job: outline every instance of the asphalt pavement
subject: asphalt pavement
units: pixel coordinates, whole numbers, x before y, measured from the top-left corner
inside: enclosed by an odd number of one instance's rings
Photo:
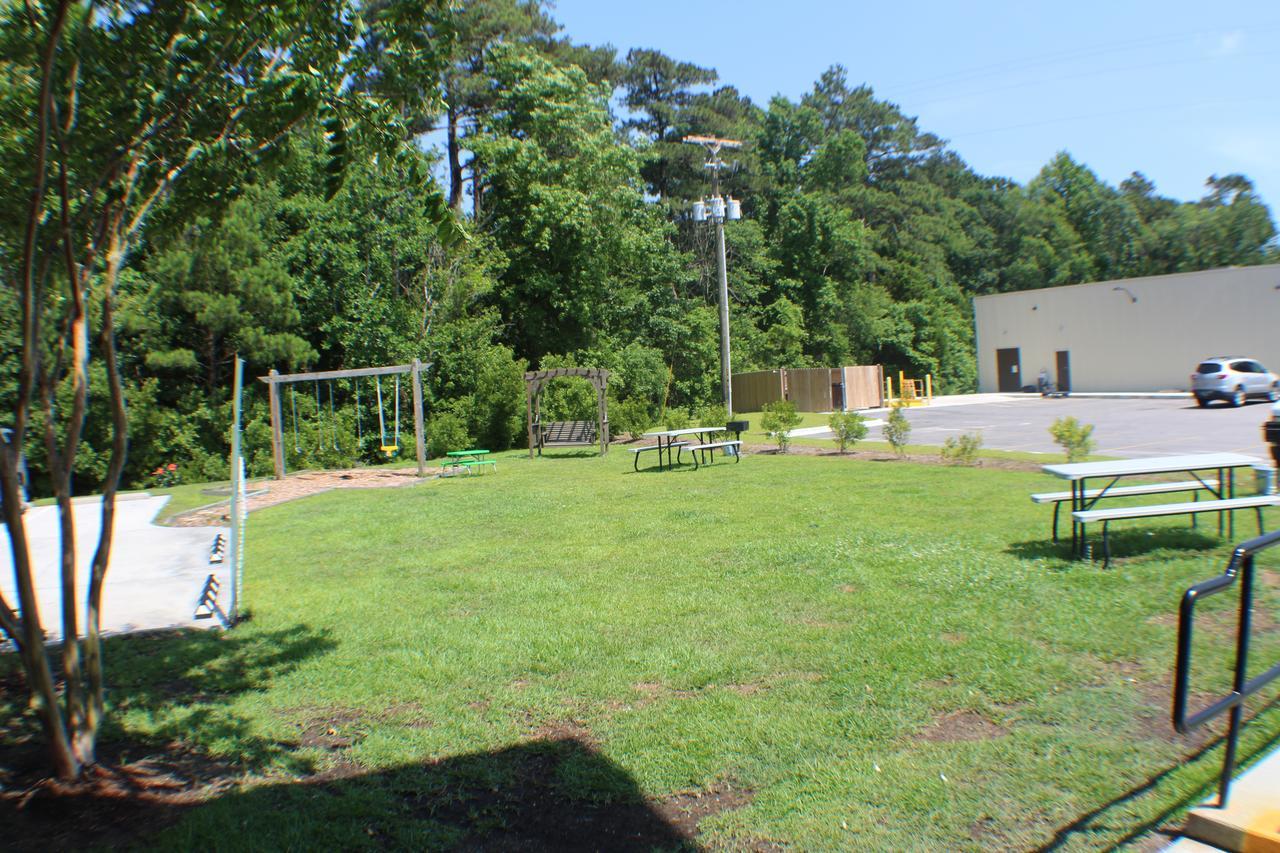
[[[1045,398],[1033,394],[987,395],[947,398],[930,406],[910,407],[904,410],[912,429],[910,439],[911,444],[942,445],[949,436],[976,432],[982,435],[984,448],[1037,453],[1061,453],[1047,430],[1056,419],[1069,416],[1094,427],[1097,454],[1128,458],[1217,451],[1238,452],[1270,459],[1269,447],[1262,438],[1262,424],[1270,417],[1271,403],[1255,400],[1238,409],[1216,403],[1201,409],[1189,396],[1127,397],[1117,396]],[[870,440],[881,440],[885,410],[867,412]],[[831,436],[829,431],[812,437]]]

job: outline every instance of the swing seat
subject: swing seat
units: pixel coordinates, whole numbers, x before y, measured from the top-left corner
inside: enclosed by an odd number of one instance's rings
[[[389,458],[395,455],[400,449],[398,445],[383,445],[379,448]]]

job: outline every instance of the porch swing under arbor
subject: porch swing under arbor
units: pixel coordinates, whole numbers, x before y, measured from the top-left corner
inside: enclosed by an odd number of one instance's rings
[[[601,368],[574,368],[568,367],[525,372],[529,452],[530,456],[541,455],[543,447],[592,446],[598,442],[601,455],[607,454],[609,439],[607,411],[607,383],[609,370]],[[541,409],[542,395],[548,382],[559,378],[582,378],[591,382],[597,393],[597,421],[543,421]]]

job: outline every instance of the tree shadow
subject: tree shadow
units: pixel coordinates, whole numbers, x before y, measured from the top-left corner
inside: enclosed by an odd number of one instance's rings
[[[1164,826],[1179,812],[1198,803],[1205,797],[1205,790],[1193,790],[1162,809],[1150,818],[1135,825],[1128,809],[1145,795],[1156,790],[1161,784],[1179,772],[1184,772],[1198,765],[1211,765],[1212,754],[1225,742],[1225,734],[1212,738],[1174,764],[1057,830],[1051,840],[1037,849],[1041,853],[1060,850],[1080,842],[1088,846],[1097,846],[1099,833],[1105,835],[1107,849],[1117,849],[1153,832],[1168,836],[1170,841],[1178,833]],[[1280,729],[1249,750],[1244,750],[1237,768],[1247,766],[1254,759],[1266,754],[1280,745]],[[1262,706],[1249,720],[1280,706],[1280,697],[1276,697]],[[1220,774],[1220,766],[1214,771]]]
[[[295,670],[304,661],[332,650],[338,645],[327,629],[319,630],[300,624],[273,630],[255,630],[250,626],[230,632],[189,629],[170,630],[111,636],[103,641],[107,712],[98,739],[97,759],[104,765],[117,766],[154,752],[174,753],[174,744],[182,743],[181,764],[192,773],[210,775],[255,771],[279,762],[306,769],[306,762],[294,755],[294,745],[265,738],[230,708],[235,699]],[[47,760],[34,715],[25,705],[26,688],[14,653],[0,658],[0,716],[0,731],[7,735],[0,743],[0,782],[37,778],[47,772]],[[129,727],[125,721],[130,715],[147,721],[145,731]]]
[[[749,798],[708,799],[706,806],[681,799],[660,802],[647,799],[633,778],[580,737],[561,737],[375,771],[340,762],[331,770],[302,779],[240,788],[196,802],[133,797],[105,831],[67,814],[80,831],[47,822],[23,827],[22,839],[34,838],[45,849],[78,841],[167,847],[242,846],[263,849],[362,849],[366,848],[561,851],[699,850],[694,840],[698,820],[718,810],[743,805]]]

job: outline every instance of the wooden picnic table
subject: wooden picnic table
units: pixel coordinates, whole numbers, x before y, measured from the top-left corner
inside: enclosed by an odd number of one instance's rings
[[[1078,556],[1084,556],[1085,542],[1081,526],[1073,514],[1089,510],[1123,479],[1169,473],[1185,472],[1203,483],[1205,489],[1219,499],[1229,499],[1235,496],[1234,471],[1239,468],[1251,467],[1261,461],[1255,457],[1231,452],[1220,452],[1078,463],[1044,465],[1042,471],[1071,482],[1073,519],[1072,528],[1072,550]],[[1087,490],[1088,479],[1107,479],[1106,485],[1099,489]],[[1217,471],[1216,481],[1201,477],[1199,472]],[[1234,535],[1234,519],[1229,515],[1229,532]],[[1221,514],[1219,520],[1219,533],[1223,532]]]

